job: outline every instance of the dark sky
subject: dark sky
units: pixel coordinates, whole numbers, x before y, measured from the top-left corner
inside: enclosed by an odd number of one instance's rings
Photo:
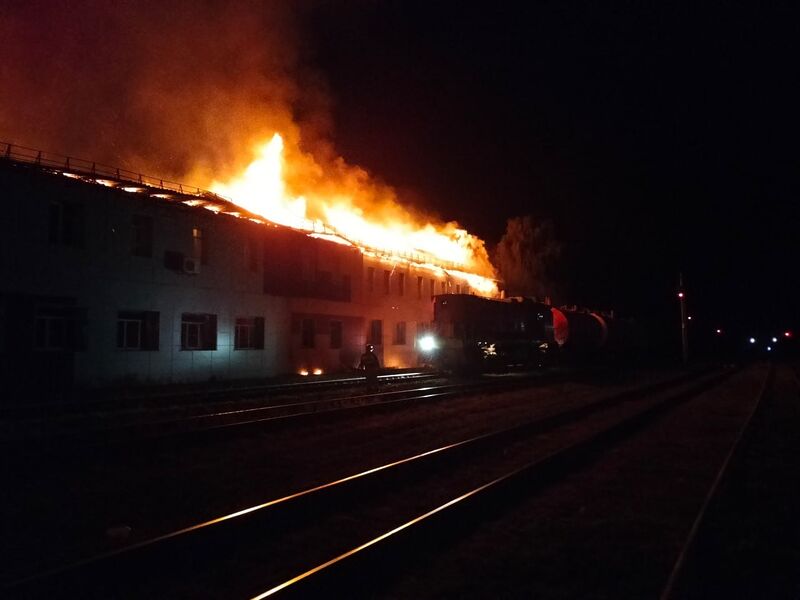
[[[326,2],[309,14],[312,59],[332,89],[336,147],[350,162],[360,164],[393,185],[422,197],[426,205],[494,243],[502,235],[507,217],[526,214],[553,219],[566,251],[561,271],[572,302],[617,307],[630,312],[672,313],[678,271],[683,271],[694,319],[705,326],[782,327],[800,323],[800,286],[796,238],[800,216],[796,198],[798,166],[798,14],[790,5],[670,3],[535,3],[514,10],[509,3],[401,2]]]

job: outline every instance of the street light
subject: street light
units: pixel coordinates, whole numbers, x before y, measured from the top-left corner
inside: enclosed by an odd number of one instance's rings
[[[679,273],[679,282],[677,295],[680,305],[681,327],[682,355],[684,365],[688,363],[688,326],[687,311],[685,299],[685,294],[683,290],[684,283],[683,280],[682,273]]]

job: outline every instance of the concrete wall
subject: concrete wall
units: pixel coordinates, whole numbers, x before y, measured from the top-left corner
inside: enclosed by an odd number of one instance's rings
[[[58,171],[0,160],[0,376],[27,384],[50,377],[54,388],[71,384],[98,386],[126,383],[165,383],[265,377],[321,368],[326,374],[354,369],[367,341],[373,319],[382,322],[382,336],[375,347],[385,367],[412,367],[418,363],[416,340],[433,320],[432,294],[468,292],[441,270],[419,267],[395,258],[363,254],[358,248],[309,237],[305,233],[262,224],[188,205],[194,197],[174,193],[170,199],[158,197],[158,189],[107,187],[95,181],[67,177]],[[34,343],[42,305],[67,305],[80,317],[81,345],[57,351],[43,350]],[[158,350],[129,350],[117,348],[117,322],[120,311],[158,311],[159,339]],[[181,318],[184,313],[216,314],[216,349],[188,351],[181,346]],[[261,317],[265,321],[264,349],[235,349],[234,334],[236,317]],[[152,250],[147,257],[133,253],[134,217],[152,220]],[[64,208],[63,221],[80,221],[81,235],[62,232],[53,239],[53,203]],[[331,321],[342,322],[342,345],[336,349],[331,340]],[[314,321],[313,343],[302,337],[303,320]],[[202,231],[204,261],[192,237],[195,228]],[[185,270],[182,258],[194,258],[198,273]],[[405,340],[396,339],[397,323],[405,323]]]

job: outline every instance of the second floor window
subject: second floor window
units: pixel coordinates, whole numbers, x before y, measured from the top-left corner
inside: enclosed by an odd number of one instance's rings
[[[131,253],[133,256],[146,257],[152,257],[153,251],[153,218],[145,215],[133,215],[131,226]]]
[[[258,248],[258,240],[251,237],[249,237],[244,240],[243,251],[243,256],[246,267],[250,272],[257,272],[259,263]]]
[[[367,267],[367,291],[371,293],[374,291],[375,275],[375,269],[372,267]]]
[[[203,265],[208,264],[208,254],[207,241],[204,229],[195,226],[192,230],[192,257],[200,261]]]
[[[51,201],[49,207],[48,239],[51,244],[55,244],[83,248],[84,238],[84,205],[72,202]]]

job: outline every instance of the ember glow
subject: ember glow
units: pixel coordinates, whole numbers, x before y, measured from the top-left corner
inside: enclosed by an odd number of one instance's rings
[[[470,234],[453,223],[441,224],[421,222],[401,207],[388,201],[390,210],[369,210],[370,198],[364,198],[363,190],[348,190],[345,183],[341,189],[332,189],[329,183],[322,192],[312,189],[290,192],[285,177],[287,162],[282,135],[275,133],[270,140],[257,147],[254,159],[241,174],[226,182],[215,181],[210,187],[213,192],[229,199],[236,204],[275,223],[319,234],[342,238],[358,246],[367,254],[392,257],[449,274],[468,283],[472,288],[484,294],[495,294],[497,289],[482,240]],[[322,168],[304,154],[304,159],[318,172]],[[384,199],[382,209],[386,208],[387,203]]]

